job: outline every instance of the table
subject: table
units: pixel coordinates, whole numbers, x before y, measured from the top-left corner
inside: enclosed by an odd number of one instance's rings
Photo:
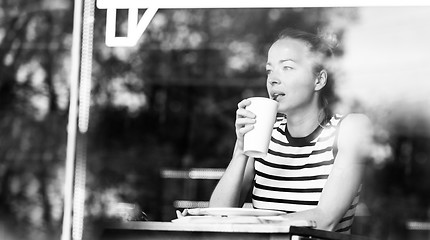
[[[101,240],[143,240],[147,239],[164,240],[168,239],[181,240],[190,240],[194,239],[211,240],[231,239],[256,240],[268,239],[269,240],[288,239],[292,240],[309,239],[318,240],[316,239],[339,240],[368,240],[368,238],[319,230],[314,229],[307,227],[300,227],[276,224],[217,224],[195,223],[149,222],[124,222],[106,225],[102,235]]]

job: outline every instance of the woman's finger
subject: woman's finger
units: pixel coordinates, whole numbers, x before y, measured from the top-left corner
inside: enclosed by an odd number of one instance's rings
[[[240,134],[244,135],[245,134],[250,131],[254,128],[254,125],[245,125],[245,126],[241,128],[238,130]]]
[[[256,116],[255,114],[247,110],[242,108],[238,108],[236,111],[237,118],[255,118]]]
[[[253,125],[256,121],[256,119],[250,118],[237,118],[235,124],[238,127],[242,127],[246,125]]]
[[[176,210],[176,214],[178,219],[184,217],[180,211],[178,210]]]
[[[243,100],[237,104],[237,105],[239,109],[244,108],[252,103],[251,102],[251,101],[247,99],[245,99]]]
[[[187,216],[188,214],[188,213],[187,209],[184,209],[183,212],[181,212],[178,210],[176,210],[176,212],[177,218],[181,218]]]

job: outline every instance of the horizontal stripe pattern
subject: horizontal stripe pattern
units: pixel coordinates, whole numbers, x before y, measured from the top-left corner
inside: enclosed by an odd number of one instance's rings
[[[268,151],[269,154],[276,156],[287,158],[307,158],[311,156],[312,155],[321,154],[325,152],[333,150],[332,149],[332,147],[326,147],[328,148],[313,150],[312,152],[308,153],[297,154],[291,153],[285,153],[274,151],[270,149]]]
[[[312,134],[304,138],[294,138],[290,136],[287,130],[287,122],[285,118],[279,119],[274,126],[267,156],[264,158],[256,158],[254,166],[255,168],[255,174],[254,185],[252,195],[253,206],[256,208],[279,210],[289,213],[307,210],[313,208],[318,204],[322,191],[334,164],[337,147],[335,143],[337,136],[338,125],[342,118],[338,115],[334,116],[322,127],[317,128]],[[358,193],[350,207],[335,228],[335,231],[342,232],[348,232],[351,227],[358,202],[359,195]]]
[[[255,182],[254,185],[256,187],[265,190],[275,191],[280,192],[296,192],[301,193],[318,192],[322,192],[322,188],[292,188],[280,187],[266,186]]]
[[[310,168],[314,168],[324,166],[331,165],[334,163],[334,159],[333,158],[329,160],[325,161],[318,162],[314,162],[298,165],[287,165],[276,163],[265,161],[264,159],[258,158],[255,160],[265,166],[281,169],[294,170],[296,170]]]
[[[285,181],[309,181],[322,179],[326,179],[328,178],[328,174],[324,175],[303,176],[296,176],[292,177],[276,175],[267,174],[256,170],[256,176],[260,176],[269,179]]]

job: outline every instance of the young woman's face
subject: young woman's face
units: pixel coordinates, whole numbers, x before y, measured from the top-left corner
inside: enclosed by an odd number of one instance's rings
[[[278,108],[278,112],[288,114],[287,112],[301,110],[299,109],[313,104],[317,104],[317,97],[315,94],[315,81],[316,77],[313,73],[313,55],[305,43],[299,40],[291,39],[281,39],[274,43],[269,50],[268,55],[268,60],[266,65],[267,79],[267,89],[270,97],[279,102]]]

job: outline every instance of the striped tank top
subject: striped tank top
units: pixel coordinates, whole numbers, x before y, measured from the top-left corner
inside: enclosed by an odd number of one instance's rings
[[[255,175],[252,196],[253,207],[259,209],[265,209],[280,210],[289,213],[306,210],[316,207],[319,201],[323,188],[332,169],[337,152],[337,142],[338,128],[340,123],[343,118],[339,115],[335,115],[322,127],[320,126],[306,137],[300,138],[295,138],[290,135],[286,127],[287,123],[286,118],[278,118],[274,126],[267,156],[264,159],[260,158],[255,158]],[[358,192],[350,207],[343,217],[334,229],[337,232],[349,232],[351,227],[359,197]]]

